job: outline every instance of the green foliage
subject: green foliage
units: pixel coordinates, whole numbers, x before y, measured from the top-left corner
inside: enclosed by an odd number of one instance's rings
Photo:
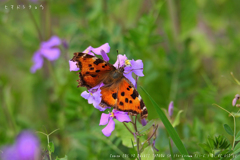
[[[230,143],[228,141],[224,136],[220,135],[218,136],[216,136],[213,138],[209,136],[206,143],[200,143],[199,146],[212,157],[217,159],[221,157],[224,159],[227,159],[232,157],[231,155],[229,158],[229,156],[232,152],[232,150],[228,147],[230,147]]]
[[[174,133],[176,132],[190,155],[203,151],[196,144],[204,142],[209,135],[215,139],[206,141],[202,146],[207,153],[229,151],[228,149],[221,151],[220,147],[227,145],[220,140],[216,140],[216,135],[223,134],[231,143],[234,136],[233,120],[228,114],[211,105],[217,103],[236,117],[236,124],[239,124],[239,108],[231,106],[232,99],[239,91],[239,65],[240,25],[239,21],[240,13],[240,1],[217,0],[213,1],[201,0],[191,1],[187,0],[147,1],[132,0],[128,1],[107,0],[71,1],[52,1],[44,0],[34,3],[30,1],[1,1],[0,20],[0,50],[0,148],[6,145],[12,144],[17,134],[22,130],[28,129],[45,132],[59,128],[60,130],[50,137],[52,146],[47,148],[46,137],[38,135],[41,141],[42,147],[52,151],[52,160],[67,155],[67,159],[108,159],[110,155],[135,154],[137,150],[133,148],[130,138],[134,141],[132,136],[126,132],[126,128],[121,124],[116,124],[116,128],[110,137],[105,137],[102,133],[103,126],[99,126],[101,113],[80,96],[86,88],[77,88],[78,75],[74,72],[69,72],[68,60],[73,57],[73,53],[85,50],[88,46],[97,47],[107,42],[111,45],[110,63],[114,63],[117,57],[116,50],[121,54],[126,54],[129,59],[141,59],[144,64],[144,77],[139,78],[138,85],[145,88],[161,109],[167,109],[169,102],[173,100],[175,105],[174,116],[167,119],[174,125]],[[32,56],[39,48],[42,41],[48,40],[52,35],[56,35],[67,42],[68,48],[61,46],[61,55],[58,60],[50,62],[45,59],[43,67],[34,74],[29,72],[32,65]],[[168,139],[169,136],[154,106],[143,91],[138,89],[147,108],[149,113],[147,126],[140,128],[145,139],[150,135],[146,134],[153,131],[150,126],[153,121],[159,126],[156,139],[156,146],[160,151],[153,154],[167,154],[171,152]],[[44,5],[45,9],[16,9],[17,5],[34,6]],[[239,159],[237,147],[240,136],[237,132],[233,148],[237,157],[234,159]],[[172,144],[172,154],[179,154],[178,148]],[[239,125],[235,125],[235,131],[239,131]],[[224,128],[227,132],[225,135],[222,127],[225,123]],[[14,9],[10,9],[11,5],[14,5]],[[5,4],[9,9],[5,10]],[[220,142],[217,146],[214,142]],[[146,148],[149,152],[151,147]]]
[[[156,110],[158,114],[160,119],[161,119],[169,134],[179,151],[182,155],[186,155],[187,156],[183,158],[185,159],[190,159],[188,156],[187,158],[188,154],[185,147],[184,146],[178,135],[169,121],[164,113],[159,107],[149,94],[142,88],[143,90],[148,96]]]
[[[234,136],[233,130],[231,128],[228,124],[224,124],[223,126],[225,130],[229,135]]]

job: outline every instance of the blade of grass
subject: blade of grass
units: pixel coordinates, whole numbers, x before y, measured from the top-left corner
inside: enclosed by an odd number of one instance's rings
[[[181,140],[180,139],[180,138],[175,130],[169,121],[164,113],[157,104],[148,93],[145,89],[141,87],[141,88],[148,96],[157,112],[164,125],[173,141],[176,146],[181,154],[182,154],[184,159],[186,160],[190,160],[191,159],[189,155],[188,154],[188,153]]]

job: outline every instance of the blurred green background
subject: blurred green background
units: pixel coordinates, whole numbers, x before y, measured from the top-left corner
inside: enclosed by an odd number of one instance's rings
[[[66,1],[54,0],[48,1],[6,0],[0,2],[0,130],[0,147],[14,142],[14,138],[21,130],[30,129],[49,133],[57,128],[61,129],[49,137],[56,147],[53,157],[62,157],[66,155],[71,159],[110,159],[109,154],[130,154],[134,152],[131,148],[124,146],[115,129],[110,137],[105,137],[101,131],[104,126],[99,126],[101,113],[80,96],[81,92],[87,90],[83,88],[76,88],[78,76],[75,72],[70,72],[68,60],[72,58],[74,52],[83,51],[89,46],[97,47],[105,43],[109,43],[111,50],[109,54],[110,63],[115,63],[117,55],[116,50],[121,54],[126,54],[129,59],[141,59],[144,64],[144,77],[139,78],[138,84],[147,90],[160,107],[167,109],[169,102],[174,101],[174,118],[179,110],[183,110],[180,125],[176,129],[185,146],[190,154],[205,152],[196,144],[205,142],[207,137],[224,134],[231,143],[232,140],[223,129],[223,123],[227,123],[232,127],[233,120],[227,113],[212,105],[216,103],[230,111],[238,111],[230,105],[235,94],[239,93],[239,89],[229,73],[232,72],[239,79],[240,64],[239,66],[240,26],[240,0],[229,1],[225,0],[120,0],[96,0],[82,1],[72,0]],[[68,48],[61,47],[61,58],[51,63],[45,59],[43,68],[33,74],[29,71],[33,64],[31,60],[34,52],[38,50],[41,42],[49,39],[52,35],[56,35],[67,42]],[[170,154],[168,144],[168,134],[160,122],[156,147],[161,151],[155,153]],[[140,87],[138,90],[144,100],[149,112],[148,120],[158,118],[153,106]],[[47,149],[47,138],[39,134],[43,148]],[[17,5],[26,5],[25,9],[16,9]],[[28,9],[27,5],[37,6],[37,9]],[[179,152],[173,147],[174,154]],[[39,6],[44,5],[43,11]],[[11,10],[11,5],[15,6]],[[235,122],[239,124],[239,119]]]

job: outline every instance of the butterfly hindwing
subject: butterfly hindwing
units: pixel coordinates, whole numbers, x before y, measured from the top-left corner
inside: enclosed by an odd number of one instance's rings
[[[145,105],[141,97],[134,86],[132,84],[128,79],[124,77],[119,84],[118,93],[117,109],[125,112],[129,112],[132,116],[133,115],[141,114],[141,118],[146,118],[148,115]]]
[[[104,106],[109,106],[121,111],[127,112],[131,115],[136,115],[141,114],[141,118],[146,118],[148,115],[148,113],[144,103],[141,97],[135,88],[132,84],[128,79],[124,77],[116,84],[110,85],[112,86],[103,86],[101,89],[102,99],[101,106],[106,107]],[[114,85],[115,85],[118,87],[114,87]]]
[[[89,89],[96,86],[97,85],[104,79],[106,73],[107,73],[114,69],[112,65],[107,62],[106,62],[103,60],[94,56],[90,55],[86,53],[74,53],[74,57],[72,59],[73,62],[77,62],[78,69],[79,67],[81,71],[79,73],[80,80],[78,80],[79,84],[79,86],[83,86],[88,88]]]

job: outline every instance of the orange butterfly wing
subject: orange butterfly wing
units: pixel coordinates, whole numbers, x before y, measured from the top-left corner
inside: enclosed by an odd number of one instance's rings
[[[113,65],[103,60],[91,55],[84,53],[74,53],[74,56],[71,61],[76,62],[78,67],[81,71],[80,70],[79,75],[80,79],[78,81],[79,85],[77,86],[85,87],[89,89],[94,87],[102,82],[107,83],[101,88],[102,100],[99,106],[105,107],[109,106],[121,111],[127,112],[132,115],[136,115],[141,114],[141,118],[147,118],[148,114],[147,110],[143,101],[141,97],[131,82],[127,78],[123,76],[118,79],[113,80],[112,72],[117,70]]]
[[[133,85],[127,78],[123,77],[118,83],[114,84],[111,86],[105,86],[101,87],[102,100],[101,104],[103,107],[108,106],[113,107],[118,110],[122,111],[127,112],[132,115],[136,115],[141,114],[141,118],[147,118],[148,114],[146,107],[141,97]]]
[[[81,71],[79,73],[80,80],[78,80],[79,85],[77,86],[85,87],[88,89],[92,88],[101,83],[106,76],[110,71],[115,70],[115,67],[107,62],[101,59],[94,56],[90,55],[86,53],[74,53],[74,57],[70,61],[77,62],[78,69],[79,67]]]

